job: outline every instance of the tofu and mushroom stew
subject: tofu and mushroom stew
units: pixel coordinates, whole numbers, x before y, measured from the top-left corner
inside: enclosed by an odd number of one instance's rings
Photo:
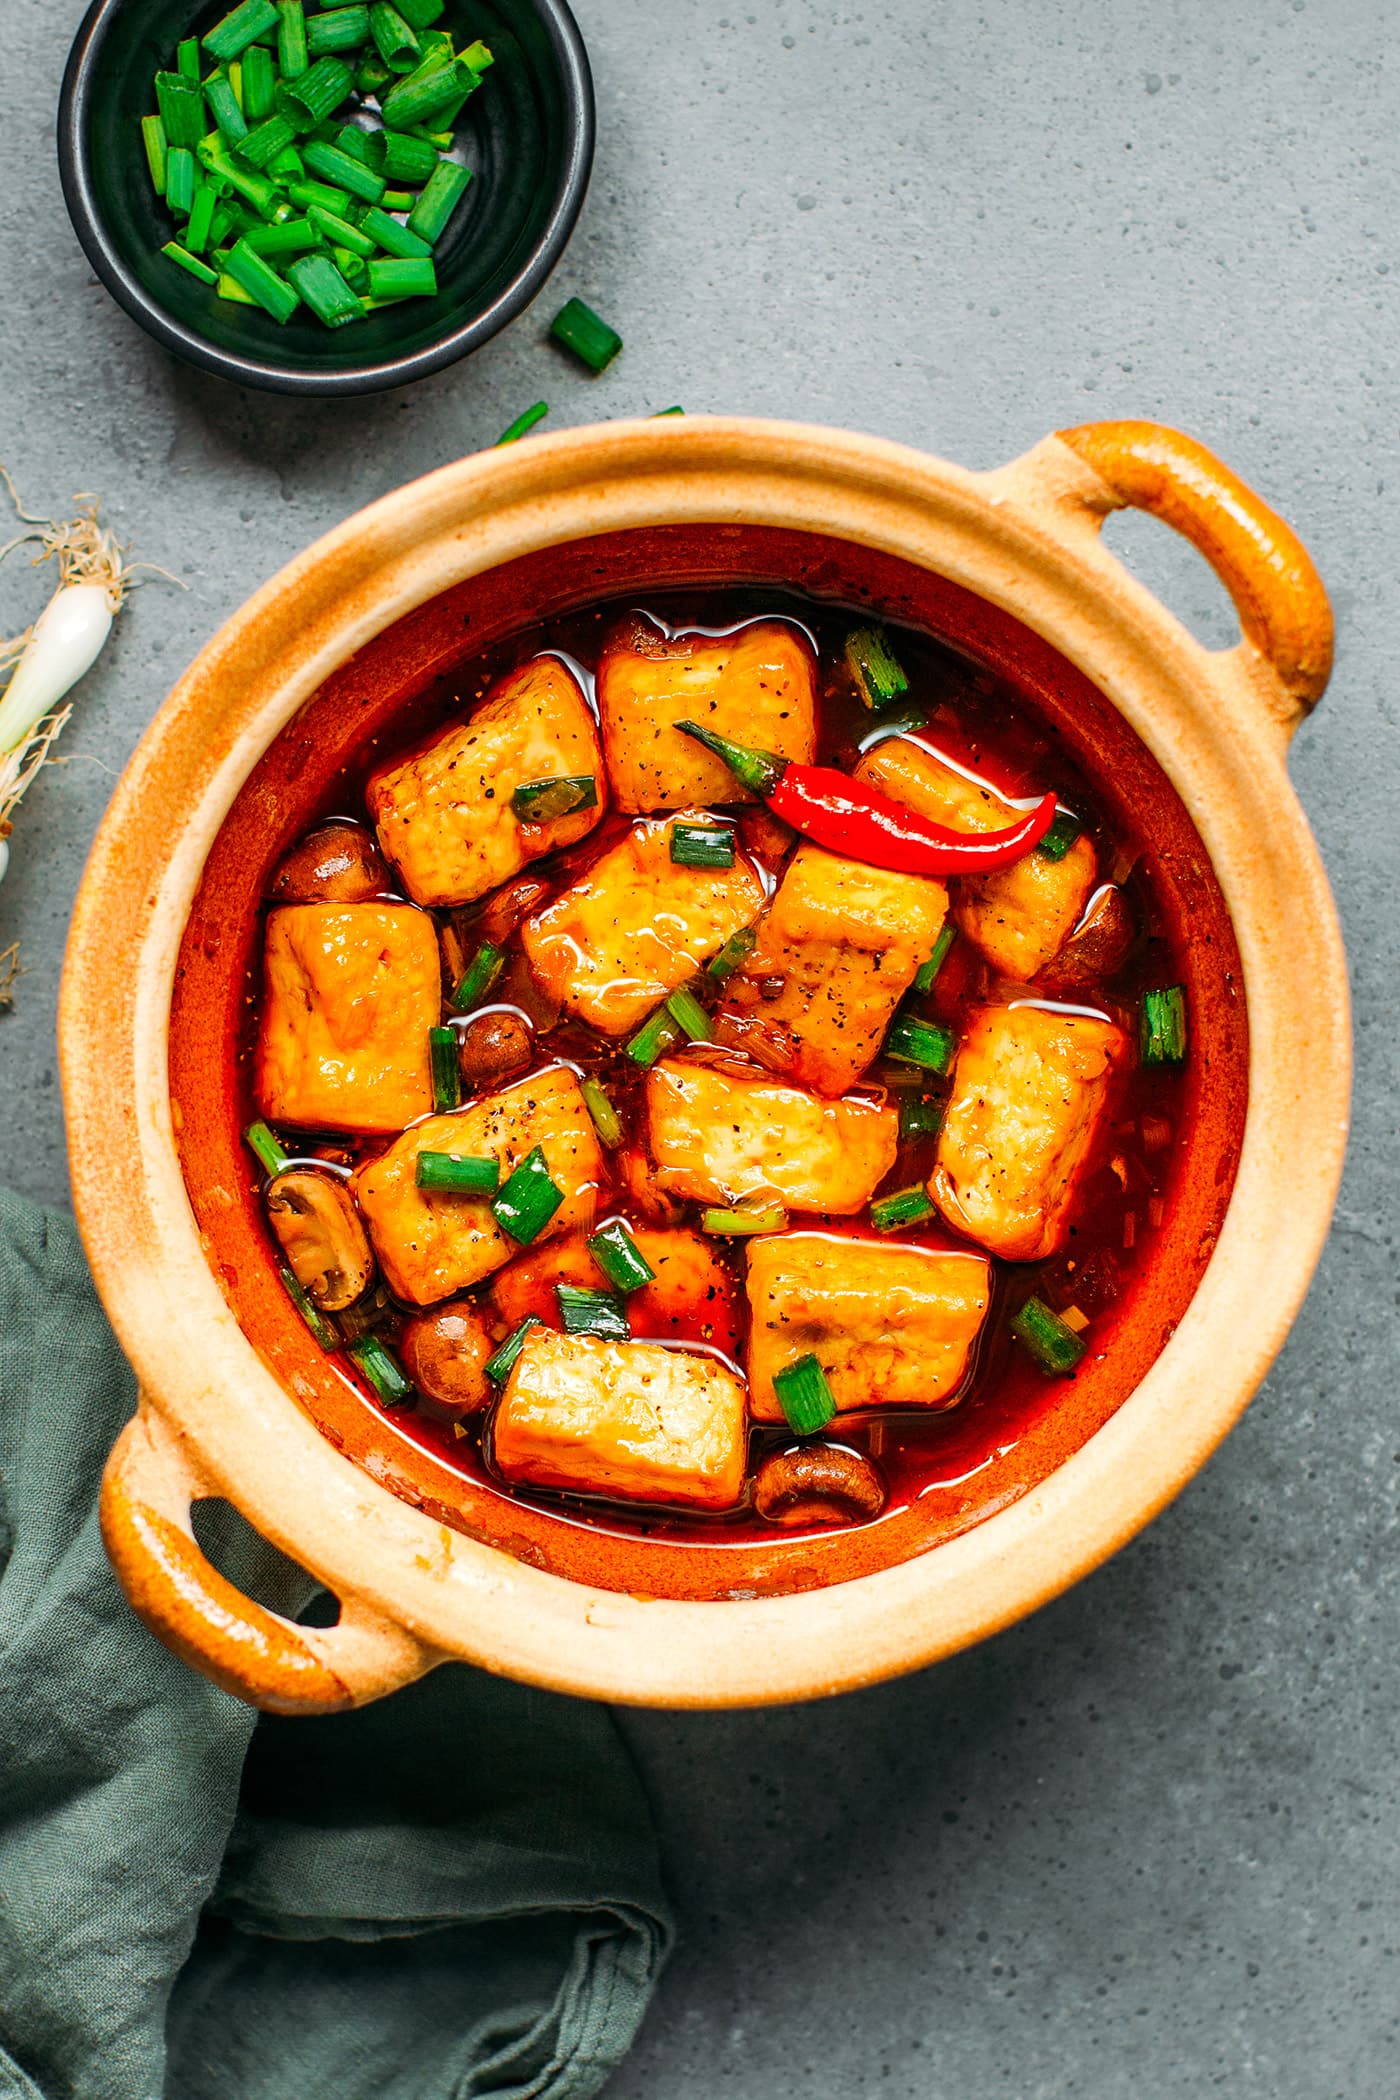
[[[268,886],[247,1137],[285,1286],[315,1336],[370,1398],[483,1481],[586,1522],[706,1539],[870,1523],[909,1497],[948,1423],[1023,1387],[1072,1378],[1160,1223],[1190,1021],[1174,957],[1133,840],[1113,834],[1055,735],[1003,683],[928,638],[815,604],[745,591],[608,606],[564,618],[462,668],[451,709],[411,746],[379,740],[343,799],[284,857]]]

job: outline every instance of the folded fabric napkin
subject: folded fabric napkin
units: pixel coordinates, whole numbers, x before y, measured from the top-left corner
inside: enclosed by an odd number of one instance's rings
[[[467,2100],[467,2096],[577,2100],[597,2092],[630,2044],[671,1940],[653,1825],[636,1775],[607,1709],[527,1689],[454,1664],[369,1709],[319,1720],[261,1718],[178,1663],[141,1626],[118,1591],[100,1545],[95,1502],[102,1460],[134,1401],[134,1385],[96,1300],[71,1220],[0,1192],[0,2100]],[[241,1586],[293,1615],[311,1605],[317,1586],[226,1512],[219,1562]]]

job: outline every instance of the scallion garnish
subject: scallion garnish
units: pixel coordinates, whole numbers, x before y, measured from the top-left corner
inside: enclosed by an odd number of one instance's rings
[[[672,825],[670,844],[670,858],[673,865],[704,869],[732,867],[735,859],[736,835],[733,825],[698,825],[678,822]]]
[[[568,300],[551,323],[551,334],[596,374],[602,372],[623,347],[622,337],[577,297]]]
[[[492,1213],[501,1229],[522,1245],[530,1245],[554,1216],[564,1201],[564,1195],[551,1177],[542,1147],[537,1145],[512,1172],[491,1204]]]
[[[157,114],[141,118],[141,129],[151,181],[158,196],[165,195],[168,150],[165,130],[161,119]]]
[[[844,652],[846,664],[862,701],[869,708],[881,707],[908,690],[908,680],[883,631],[876,628],[858,628],[847,636]]]
[[[244,1140],[269,1176],[279,1173],[288,1163],[289,1155],[276,1135],[265,1121],[258,1120],[246,1127],[243,1133]]]
[[[601,1082],[588,1075],[581,1081],[581,1092],[601,1143],[610,1150],[617,1148],[622,1142],[623,1132],[620,1118]]]
[[[946,1110],[944,1101],[923,1096],[912,1096],[901,1102],[899,1108],[899,1135],[902,1141],[908,1141],[935,1134],[941,1129]]]
[[[305,15],[302,0],[277,0],[279,21],[277,47],[278,68],[284,81],[293,81],[308,70],[309,56],[307,48]]]
[[[1021,1342],[1043,1371],[1050,1375],[1064,1375],[1074,1370],[1086,1353],[1087,1346],[1079,1334],[1042,1301],[1034,1296],[1028,1298],[1010,1322],[1011,1333]]]
[[[227,274],[280,324],[285,324],[301,301],[298,292],[241,238],[229,252],[226,265]]]
[[[163,245],[161,252],[189,274],[210,285],[217,285],[218,273],[180,244],[172,240]]]
[[[460,1105],[461,1091],[457,1034],[451,1027],[439,1026],[428,1030],[434,1107],[439,1112],[451,1111]]]
[[[547,823],[597,805],[597,783],[593,776],[556,777],[525,782],[516,787],[511,797],[512,811],[521,822]]]
[[[241,0],[241,4],[226,15],[202,39],[203,48],[216,60],[224,62],[237,58],[246,47],[278,25],[278,12],[272,0]]]
[[[390,181],[419,185],[427,183],[439,163],[438,151],[427,141],[406,133],[386,131],[378,135],[384,142],[383,172]]]
[[[315,1305],[302,1285],[289,1268],[281,1267],[280,1274],[285,1290],[311,1333],[323,1351],[328,1353],[343,1347],[344,1338],[336,1324]]]
[[[495,1384],[505,1384],[531,1330],[543,1324],[535,1315],[527,1315],[509,1337],[489,1359],[483,1368],[485,1376]]]
[[[516,442],[538,424],[548,413],[548,404],[542,401],[534,404],[513,421],[495,442],[497,447]]]
[[[362,316],[361,302],[331,257],[321,254],[302,254],[288,266],[287,277],[310,309],[327,327],[337,327]]]
[[[480,1004],[494,987],[504,967],[505,958],[502,949],[490,942],[481,942],[453,994],[452,1003],[457,1010],[465,1012]]]
[[[243,54],[242,65],[243,114],[250,126],[255,126],[273,114],[277,69],[271,50],[263,43],[253,43]]]
[[[624,1305],[614,1293],[565,1284],[557,1284],[556,1295],[565,1332],[574,1335],[589,1335],[612,1340],[627,1340],[631,1338],[631,1327]]]
[[[720,983],[724,983],[741,968],[757,943],[757,929],[751,926],[740,929],[729,939],[707,966],[707,974]]]
[[[787,1228],[787,1212],[782,1206],[774,1205],[765,1208],[737,1205],[732,1207],[713,1207],[702,1210],[700,1223],[703,1231],[714,1236],[743,1237],[782,1232]]]
[[[710,1039],[711,1032],[709,1018],[693,992],[687,986],[682,986],[669,996],[666,1006],[672,1017],[690,1041],[702,1042]]]
[[[293,123],[308,131],[327,119],[347,98],[353,90],[353,77],[347,64],[338,57],[325,54],[278,94],[278,105]]]
[[[625,1046],[627,1056],[640,1066],[649,1068],[662,1055],[681,1041],[682,1030],[664,1003],[649,1018]]]
[[[174,146],[197,147],[204,135],[205,125],[204,95],[199,85],[177,72],[157,72],[154,82],[160,119],[167,149]]]
[[[882,1054],[889,1058],[920,1066],[942,1076],[950,1069],[956,1046],[956,1036],[952,1030],[940,1024],[905,1014],[897,1016],[885,1040]]]
[[[872,1202],[870,1208],[871,1223],[881,1234],[896,1231],[907,1225],[922,1222],[934,1213],[934,1206],[923,1184],[915,1185],[879,1198]]]
[[[328,142],[311,138],[302,151],[307,170],[320,179],[345,190],[368,205],[378,204],[387,185],[384,179],[351,154]]]
[[[1084,829],[1082,822],[1068,811],[1059,809],[1051,826],[1034,850],[1042,857],[1052,862],[1062,860],[1081,835]]]
[[[913,988],[917,993],[926,994],[931,990],[956,937],[956,928],[950,923],[945,923],[928,958],[919,968],[913,980]]]
[[[452,215],[472,181],[471,171],[454,162],[440,159],[438,165],[432,172],[408,218],[408,230],[434,245],[445,230]]]
[[[369,296],[382,301],[435,296],[437,287],[435,267],[430,257],[426,259],[391,258],[384,260],[373,259],[368,263]]]
[[[358,51],[369,32],[369,10],[360,6],[345,6],[312,14],[306,21],[307,49],[313,58],[323,55]]]
[[[375,1334],[369,1332],[347,1345],[347,1352],[360,1367],[384,1407],[391,1408],[405,1404],[414,1398],[415,1388],[392,1350]]]
[[[1184,987],[1179,984],[1170,987],[1151,989],[1143,994],[1140,1017],[1140,1057],[1143,1065],[1151,1066],[1183,1063],[1187,1053],[1187,1018]]]
[[[368,19],[370,34],[383,62],[392,73],[409,73],[420,62],[422,54],[418,36],[396,7],[387,0],[375,0],[369,9]]]
[[[777,1371],[773,1379],[774,1390],[789,1426],[796,1435],[811,1435],[825,1427],[837,1413],[834,1397],[825,1374],[815,1355],[808,1353]]]
[[[423,1191],[478,1196],[495,1196],[500,1186],[500,1163],[493,1158],[424,1150],[416,1156],[415,1185]]]
[[[401,259],[430,260],[431,251],[427,243],[417,237],[379,206],[372,206],[365,211],[360,220],[361,231],[372,239],[387,254]]]
[[[614,1218],[588,1239],[588,1246],[603,1273],[616,1290],[625,1295],[642,1287],[655,1279],[655,1272],[642,1254],[625,1223]]]

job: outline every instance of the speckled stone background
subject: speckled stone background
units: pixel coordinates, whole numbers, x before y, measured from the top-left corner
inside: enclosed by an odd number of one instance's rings
[[[1353,957],[1359,1061],[1356,1131],[1336,1229],[1299,1327],[1242,1428],[1153,1529],[1075,1593],[971,1655],[901,1683],[815,1707],[728,1716],[631,1715],[626,1722],[655,1792],[686,1934],[615,2100],[774,2100],[785,2094],[1190,2100],[1217,2090],[1278,2100],[1389,2100],[1398,2090],[1396,1737],[1400,1703],[1396,1560],[1397,831],[1397,308],[1400,92],[1392,11],[1377,0],[922,0],[880,4],[578,0],[600,91],[600,153],[582,227],[541,305],[472,361],[403,396],[320,408],[234,392],[171,363],[110,303],[69,233],[52,160],[52,106],[79,0],[5,0],[5,119],[0,128],[0,454],[36,507],[96,488],[125,534],[189,585],[144,589],[81,695],[64,754],[27,805],[0,900],[0,945],[21,936],[27,972],[0,1030],[3,1177],[48,1199],[66,1187],[52,1032],[63,931],[89,839],[120,767],[175,674],[227,613],[306,541],[385,489],[486,441],[540,395],[557,425],[667,406],[793,415],[876,430],[981,467],[1010,457],[1055,425],[1128,413],[1164,418],[1207,439],[1301,528],[1336,597],[1342,643],[1332,692],[1297,741],[1293,772],[1332,870]],[[1209,642],[1232,638],[1230,607],[1198,559],[1150,522],[1120,520],[1109,538]],[[592,381],[545,343],[548,314],[576,290],[621,327],[626,353]],[[37,583],[13,557],[0,573],[0,626],[32,617]]]

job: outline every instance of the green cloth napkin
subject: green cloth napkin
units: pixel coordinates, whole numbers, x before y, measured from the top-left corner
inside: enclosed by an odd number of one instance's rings
[[[671,1936],[649,1808],[608,1711],[449,1665],[373,1708],[302,1722],[257,1715],[177,1662],[143,1628],[120,1595],[101,1548],[94,1500],[104,1455],[134,1402],[133,1381],[98,1305],[71,1220],[0,1193],[0,2100],[465,2100],[470,2096],[579,2100],[596,2093],[631,2044]],[[294,1614],[310,1606],[317,1586],[225,1511],[220,1564],[262,1600]]]

